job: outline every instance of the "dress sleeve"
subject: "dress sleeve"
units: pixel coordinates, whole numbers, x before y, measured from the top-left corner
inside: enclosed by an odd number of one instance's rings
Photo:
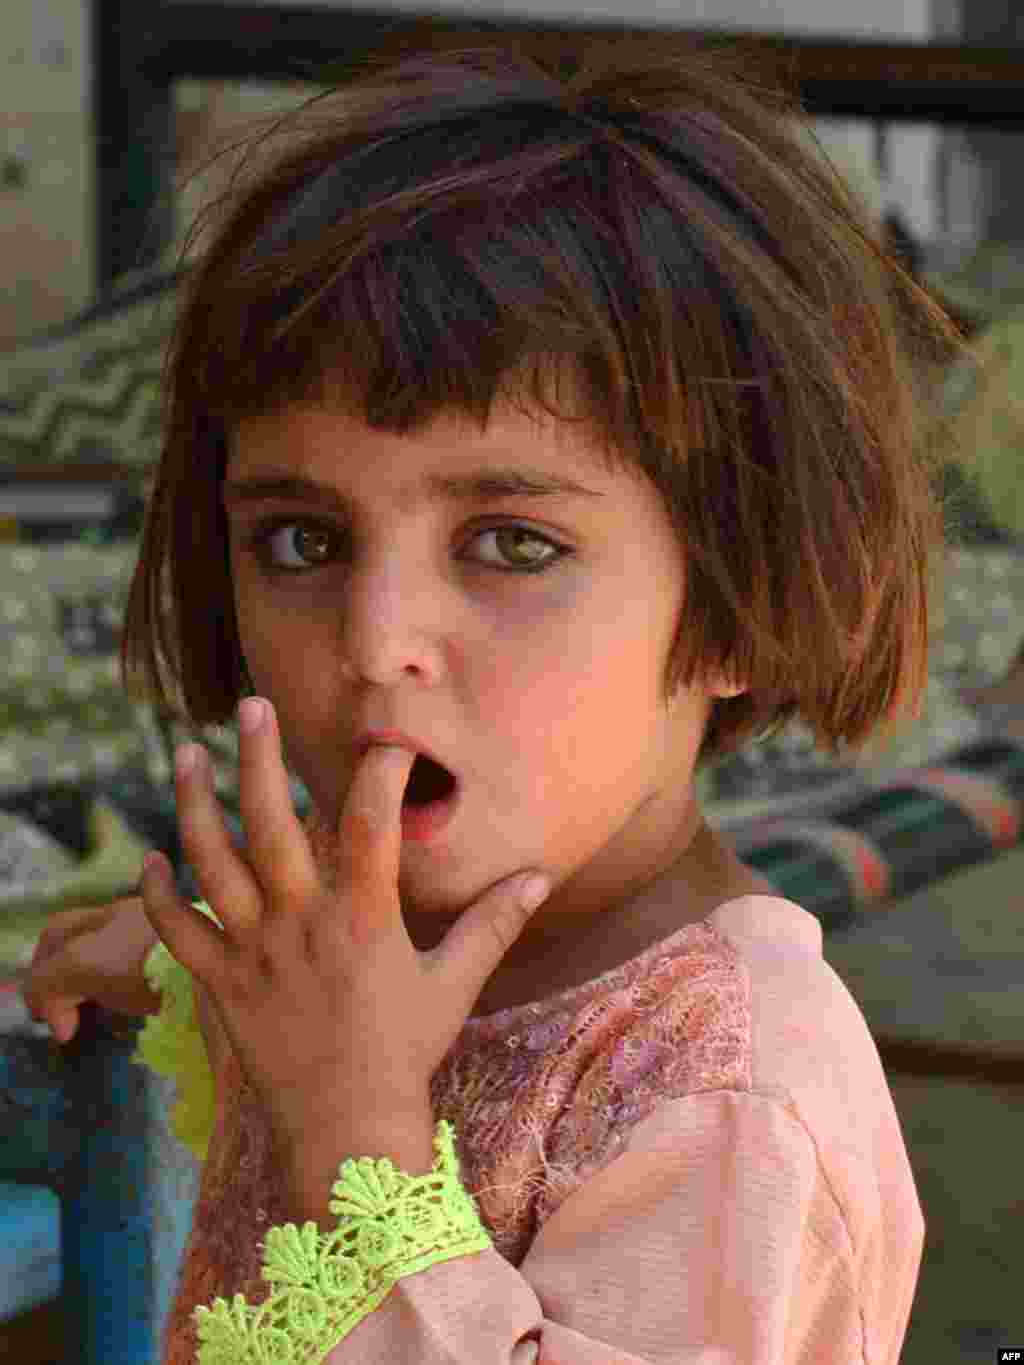
[[[352,1365],[399,1360],[415,1365],[807,1365],[897,1365],[920,1261],[924,1220],[907,1228],[905,1246],[880,1265],[878,1247],[893,1245],[861,1218],[868,1245],[857,1246],[821,1161],[815,1140],[784,1096],[713,1090],[667,1102],[634,1130],[628,1148],[568,1197],[544,1223],[518,1269],[498,1254],[478,1227],[474,1202],[460,1187],[447,1125],[438,1128],[434,1203],[452,1218],[440,1242],[423,1198],[421,1223],[381,1214],[398,1181],[425,1188],[432,1176],[408,1176],[370,1158],[345,1163],[331,1210],[339,1213],[339,1229],[325,1238],[314,1223],[271,1229],[264,1250],[265,1275],[277,1288],[258,1310],[241,1299],[197,1311],[201,1365],[252,1360]],[[418,1235],[454,1248],[460,1230],[467,1242],[366,1295],[367,1271],[409,1255]],[[350,1304],[355,1282],[363,1306],[339,1334],[337,1310]],[[855,1161],[838,1183],[848,1191],[870,1168]],[[866,1207],[882,1209],[878,1188],[864,1189]],[[866,1288],[871,1265],[882,1292]],[[330,1340],[322,1333],[334,1311],[335,1330]]]
[[[142,968],[149,987],[161,996],[161,1007],[157,1013],[147,1016],[138,1036],[132,1060],[175,1082],[177,1096],[169,1117],[169,1125],[174,1135],[190,1149],[200,1164],[205,1162],[214,1125],[216,1103],[215,1084],[207,1047],[197,1014],[196,985],[190,972],[173,958],[162,940],[148,953]],[[194,906],[221,928],[221,924],[205,902],[193,902]]]

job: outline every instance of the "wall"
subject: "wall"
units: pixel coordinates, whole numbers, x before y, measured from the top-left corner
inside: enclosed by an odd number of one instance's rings
[[[88,118],[89,54],[88,0],[3,0],[3,19],[0,28],[0,296],[0,347],[31,330],[59,320],[90,297],[93,275],[92,145]]]

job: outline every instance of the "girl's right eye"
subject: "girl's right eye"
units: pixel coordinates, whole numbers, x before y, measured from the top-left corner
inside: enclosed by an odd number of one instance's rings
[[[277,559],[272,542],[280,531],[293,528],[314,529],[322,538],[336,536],[334,528],[320,523],[279,519],[258,523],[244,541],[245,547],[252,552],[263,569],[271,575],[293,574],[323,566],[314,562],[284,567]]]

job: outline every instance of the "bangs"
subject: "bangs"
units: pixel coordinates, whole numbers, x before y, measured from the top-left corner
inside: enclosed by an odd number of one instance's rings
[[[254,237],[247,219],[261,220],[258,203],[242,212],[218,261],[217,310],[203,315],[202,371],[191,375],[212,414],[229,427],[241,418],[315,401],[376,428],[409,435],[442,413],[461,414],[484,429],[497,402],[585,423],[615,470],[636,468],[626,451],[652,435],[678,445],[684,365],[709,360],[707,341],[722,329],[721,303],[710,283],[715,274],[628,155],[585,119],[553,108],[488,111],[485,141],[480,117],[424,128],[329,164],[297,187],[270,226]],[[680,357],[680,313],[685,305],[693,320],[692,357]],[[443,187],[433,197],[408,191],[409,163],[421,181]]]

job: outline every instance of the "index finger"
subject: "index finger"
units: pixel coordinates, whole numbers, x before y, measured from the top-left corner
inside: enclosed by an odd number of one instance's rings
[[[371,746],[358,766],[340,818],[341,849],[344,856],[347,852],[350,862],[348,872],[352,878],[360,880],[377,876],[383,865],[397,872],[402,837],[401,824],[401,806],[408,778],[417,754],[404,747],[380,744]]]

